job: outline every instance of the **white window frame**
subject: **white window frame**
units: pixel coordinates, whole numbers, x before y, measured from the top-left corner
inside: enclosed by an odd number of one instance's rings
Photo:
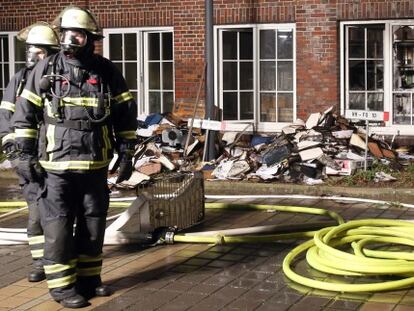
[[[257,33],[256,35],[255,29],[256,25],[252,24],[247,24],[245,25],[232,25],[214,26],[215,29],[214,34],[214,44],[217,48],[214,51],[214,57],[215,61],[214,78],[215,86],[214,90],[215,94],[215,99],[216,107],[218,102],[220,108],[223,109],[223,105],[222,101],[223,95],[223,81],[218,77],[222,76],[222,72],[221,63],[223,58],[222,51],[220,43],[222,38],[222,30],[231,29],[252,29],[253,39],[253,80],[256,81],[256,39]],[[257,93],[256,83],[253,83],[253,110],[254,119],[236,120],[226,120],[226,122],[231,123],[244,123],[255,122],[256,117],[257,113],[256,105],[256,91]],[[240,90],[238,90],[238,99],[240,95]],[[239,76],[237,84],[239,87]],[[240,63],[240,60],[237,61]]]
[[[384,59],[384,111],[389,113],[389,118],[384,127],[376,126],[370,127],[370,132],[382,135],[414,135],[414,126],[410,125],[400,125],[392,123],[393,117],[392,96],[393,92],[392,77],[393,73],[392,62],[392,26],[397,25],[414,25],[414,19],[406,20],[405,18],[400,20],[371,20],[367,21],[363,20],[359,21],[344,21],[340,22],[340,102],[340,106],[341,114],[345,115],[346,103],[346,84],[345,77],[349,76],[346,71],[347,67],[345,63],[346,61],[346,46],[345,27],[348,25],[359,25],[380,24],[384,24],[385,28],[384,35],[383,55]]]
[[[174,53],[174,32],[167,30],[151,30],[143,32],[144,38],[143,45],[144,55],[143,53],[144,71],[144,81],[149,81],[149,63],[154,62],[158,62],[162,65],[163,63],[172,62],[173,80],[172,84],[173,88],[172,90],[173,96],[173,104],[175,99],[175,71],[174,60],[175,62]],[[167,60],[162,59],[162,36],[160,36],[160,60],[153,61],[148,58],[147,51],[148,51],[147,47],[148,43],[148,34],[153,33],[157,33],[161,34],[167,32],[172,32],[173,36],[172,40],[173,56],[172,60]],[[145,111],[149,111],[149,88],[148,83],[144,83],[145,87],[144,99],[145,107]],[[159,91],[161,95],[160,102],[161,100],[161,108],[163,108],[163,77],[163,70],[161,65],[160,71],[160,87],[161,87]]]
[[[105,37],[103,40],[103,56],[109,59],[109,34],[122,34],[135,33],[137,36],[137,88],[136,90],[138,94],[137,102],[138,110],[138,114],[147,114],[149,110],[148,97],[148,63],[145,58],[146,44],[144,38],[145,33],[154,32],[173,32],[173,50],[174,48],[174,31],[173,27],[139,27],[135,28],[107,28],[103,29],[103,34]],[[175,59],[173,56],[173,94],[174,99],[175,97]],[[123,66],[125,62],[123,59]]]
[[[253,122],[257,131],[264,132],[276,132],[281,131],[281,129],[292,122],[260,122],[259,109],[260,96],[259,87],[259,72],[260,68],[259,63],[259,32],[264,29],[281,30],[291,30],[293,34],[293,118],[292,123],[296,119],[297,113],[297,101],[296,78],[296,25],[293,23],[285,23],[281,24],[254,24],[232,25],[214,25],[214,59],[216,60],[214,63],[214,93],[215,105],[222,109],[223,109],[222,95],[223,83],[220,78],[222,75],[221,61],[222,62],[221,36],[222,30],[231,29],[252,29],[253,33],[253,77],[254,81],[253,90],[254,120],[228,120],[227,123],[244,123]]]
[[[8,65],[9,63],[9,82],[11,78],[16,72],[15,71],[15,49],[14,40],[17,34],[17,32],[13,31],[10,32],[0,31],[0,35],[2,36],[7,35],[8,37],[8,46],[9,60]],[[6,85],[8,84],[4,85],[4,89],[8,86]],[[5,82],[4,78],[6,77],[2,77]]]

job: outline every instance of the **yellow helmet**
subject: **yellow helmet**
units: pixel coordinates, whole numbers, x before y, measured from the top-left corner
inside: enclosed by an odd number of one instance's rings
[[[29,45],[41,45],[55,47],[59,47],[59,40],[57,35],[50,25],[45,22],[37,22],[21,30],[17,35],[17,39],[24,41]]]
[[[52,25],[59,27],[61,29],[67,29],[72,28],[85,30],[97,37],[102,37],[102,29],[99,27],[95,17],[89,10],[76,6],[69,6],[63,10],[55,20]]]

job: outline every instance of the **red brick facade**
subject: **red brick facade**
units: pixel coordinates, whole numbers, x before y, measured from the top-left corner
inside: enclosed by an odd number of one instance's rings
[[[331,105],[339,105],[339,39],[338,26],[340,20],[356,20],[414,18],[414,0],[285,0],[279,1],[257,0],[215,0],[214,5],[214,24],[296,23],[297,97],[298,117],[306,118],[309,113],[322,110]],[[175,80],[176,101],[190,101],[196,96],[199,72],[204,60],[204,0],[163,1],[149,0],[136,1],[130,0],[94,0],[72,1],[51,0],[47,1],[24,1],[2,0],[0,4],[0,31],[16,31],[29,24],[38,20],[51,21],[66,5],[73,4],[87,7],[96,14],[103,28],[115,27],[174,26]]]

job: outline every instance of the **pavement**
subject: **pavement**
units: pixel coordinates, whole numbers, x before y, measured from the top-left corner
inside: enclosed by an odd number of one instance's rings
[[[280,242],[225,245],[196,244],[186,243],[149,247],[138,245],[117,245],[104,247],[103,281],[114,291],[111,296],[90,299],[91,305],[80,310],[141,310],[145,311],[218,310],[268,310],[311,311],[316,310],[403,311],[414,310],[414,288],[388,292],[349,294],[310,289],[287,280],[282,273],[282,262],[287,253],[304,240],[289,240]],[[29,283],[26,278],[31,262],[27,245],[1,246],[0,251],[0,310],[63,310],[62,306],[50,299],[45,282]],[[369,218],[414,219],[414,209],[395,204],[370,203],[338,199],[330,200],[323,198],[300,198],[290,195],[278,198],[232,199],[226,202],[304,206],[324,208],[338,213],[347,220]],[[206,209],[205,221],[193,231],[212,230],[274,224],[301,224],[324,220],[322,216],[279,212]],[[263,186],[256,184],[245,185],[230,183],[206,183],[206,194],[233,193],[262,193],[271,194],[284,193],[269,185]],[[25,227],[27,211],[0,218],[0,227]],[[19,199],[19,195],[8,182],[0,183],[0,196],[2,200]],[[320,278],[325,276],[311,272],[304,261],[299,261],[295,267],[300,271],[309,272]],[[296,194],[302,194],[300,188],[296,188]],[[380,191],[364,189],[366,193]],[[113,208],[111,214],[119,211]],[[397,198],[400,203],[405,198]]]

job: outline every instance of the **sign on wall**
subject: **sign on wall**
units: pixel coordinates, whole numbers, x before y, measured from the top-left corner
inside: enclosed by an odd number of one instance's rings
[[[348,119],[366,120],[371,121],[388,121],[388,112],[377,111],[359,110],[346,110],[345,113],[345,117]]]

